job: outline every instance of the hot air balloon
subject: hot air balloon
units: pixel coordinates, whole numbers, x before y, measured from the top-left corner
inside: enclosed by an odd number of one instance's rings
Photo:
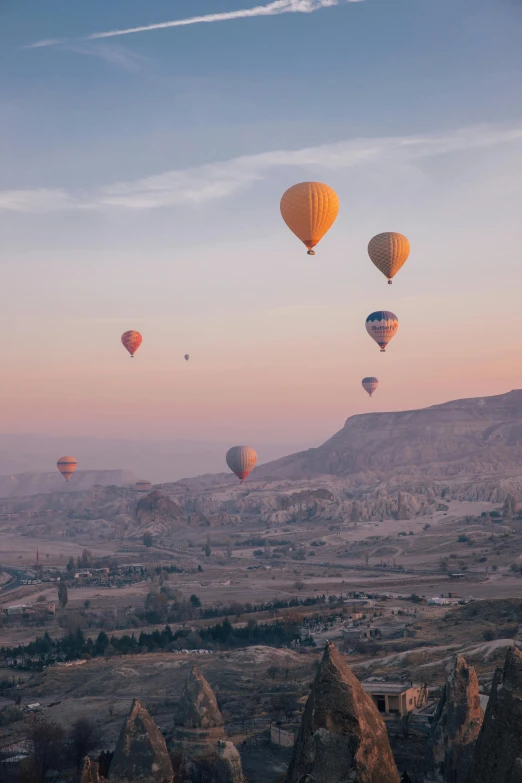
[[[64,477],[67,483],[71,475],[73,474],[77,467],[77,462],[75,458],[71,456],[62,456],[57,462],[57,467],[59,471]]]
[[[398,329],[399,325],[398,319],[396,315],[389,311],[377,311],[370,314],[366,320],[366,327],[367,331],[380,347],[382,352],[384,352],[388,344],[395,335]]]
[[[231,470],[243,483],[246,478],[251,472],[255,466],[257,461],[257,455],[254,449],[248,446],[236,446],[229,449],[226,455],[226,461],[228,466]]]
[[[142,335],[137,331],[133,330],[129,330],[124,333],[121,338],[121,342],[130,354],[131,358],[134,358],[134,355],[140,346],[142,342]]]
[[[313,249],[334,223],[339,210],[339,198],[333,189],[327,185],[317,182],[304,182],[292,186],[283,194],[280,205],[281,214],[285,222],[290,229],[308,248],[308,255],[314,255],[315,251]]]
[[[189,362],[190,356],[189,354],[185,354],[184,357],[184,358],[187,362],[188,360]]]
[[[370,241],[368,247],[368,253],[371,260],[374,264],[388,279],[388,283],[392,285],[392,279],[400,269],[406,261],[410,252],[410,244],[408,238],[398,232],[384,232],[373,237]]]
[[[366,392],[367,392],[371,398],[373,393],[377,388],[379,383],[377,377],[366,377],[362,379],[362,385]]]

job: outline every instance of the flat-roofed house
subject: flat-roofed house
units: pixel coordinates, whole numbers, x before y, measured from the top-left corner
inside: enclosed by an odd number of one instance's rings
[[[426,703],[428,696],[428,692],[426,686],[420,686],[407,683],[379,682],[362,682],[364,690],[369,694],[381,713],[387,715],[404,716],[416,709],[421,707]]]

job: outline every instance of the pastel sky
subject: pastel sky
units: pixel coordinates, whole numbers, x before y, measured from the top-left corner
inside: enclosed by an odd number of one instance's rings
[[[283,0],[135,0],[4,0],[0,9],[0,209],[2,366],[0,432],[199,439],[261,444],[270,442],[318,445],[354,413],[417,407],[461,397],[500,393],[522,386],[520,329],[522,221],[522,2],[515,0]],[[279,200],[286,187],[309,178],[329,183],[342,201],[339,219],[311,259],[280,218]],[[369,261],[365,248],[371,236],[386,229],[404,232],[411,240],[411,258],[390,287]],[[365,316],[379,308],[396,312],[401,328],[384,355],[365,333]],[[135,360],[130,362],[119,337],[127,329],[140,329],[145,340]],[[364,375],[377,375],[381,385],[371,401],[359,386]],[[164,22],[191,22],[154,29]]]

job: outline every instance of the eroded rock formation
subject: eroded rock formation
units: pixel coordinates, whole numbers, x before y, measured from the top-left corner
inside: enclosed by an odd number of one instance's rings
[[[213,690],[197,666],[193,666],[185,684],[180,700],[176,720],[176,724],[186,728],[199,729],[206,729],[222,727],[224,722]]]
[[[217,783],[244,783],[244,779],[240,754],[234,744],[228,741],[219,741],[217,748],[216,765]]]
[[[80,783],[104,783],[105,779],[100,777],[99,772],[99,765],[88,757],[85,757],[83,763],[80,779]]]
[[[446,669],[446,681],[444,691],[435,714],[428,743],[427,769],[431,778],[442,783],[454,783],[455,780],[464,781],[469,770],[475,745],[484,717],[480,702],[477,676],[473,667],[468,665],[462,656],[457,656]]]
[[[503,670],[497,670],[494,680],[482,727],[477,740],[467,783],[522,783],[522,654],[517,648],[510,648],[507,653]]]
[[[391,751],[385,724],[376,707],[348,666],[344,658],[333,644],[328,643],[314,681],[305,709],[293,756],[286,779],[287,783],[340,783],[399,783],[399,776]]]
[[[135,698],[129,714],[123,725],[109,770],[109,780],[121,782],[128,781],[134,783],[173,783],[173,770],[164,739],[158,727],[140,701]]]

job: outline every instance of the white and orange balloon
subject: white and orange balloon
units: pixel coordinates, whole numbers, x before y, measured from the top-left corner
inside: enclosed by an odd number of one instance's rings
[[[381,353],[385,351],[387,346],[398,330],[399,324],[397,316],[393,313],[389,311],[377,311],[370,314],[366,320],[366,328],[368,333],[377,343],[381,349]]]
[[[314,248],[334,223],[339,211],[339,198],[333,189],[327,185],[319,182],[302,182],[291,187],[283,194],[280,204],[280,208],[283,219],[292,232],[303,242],[308,249],[308,255],[315,255]]]
[[[227,451],[226,458],[227,464],[231,471],[239,478],[242,484],[254,468],[257,462],[257,454],[254,449],[248,446],[234,446]]]

